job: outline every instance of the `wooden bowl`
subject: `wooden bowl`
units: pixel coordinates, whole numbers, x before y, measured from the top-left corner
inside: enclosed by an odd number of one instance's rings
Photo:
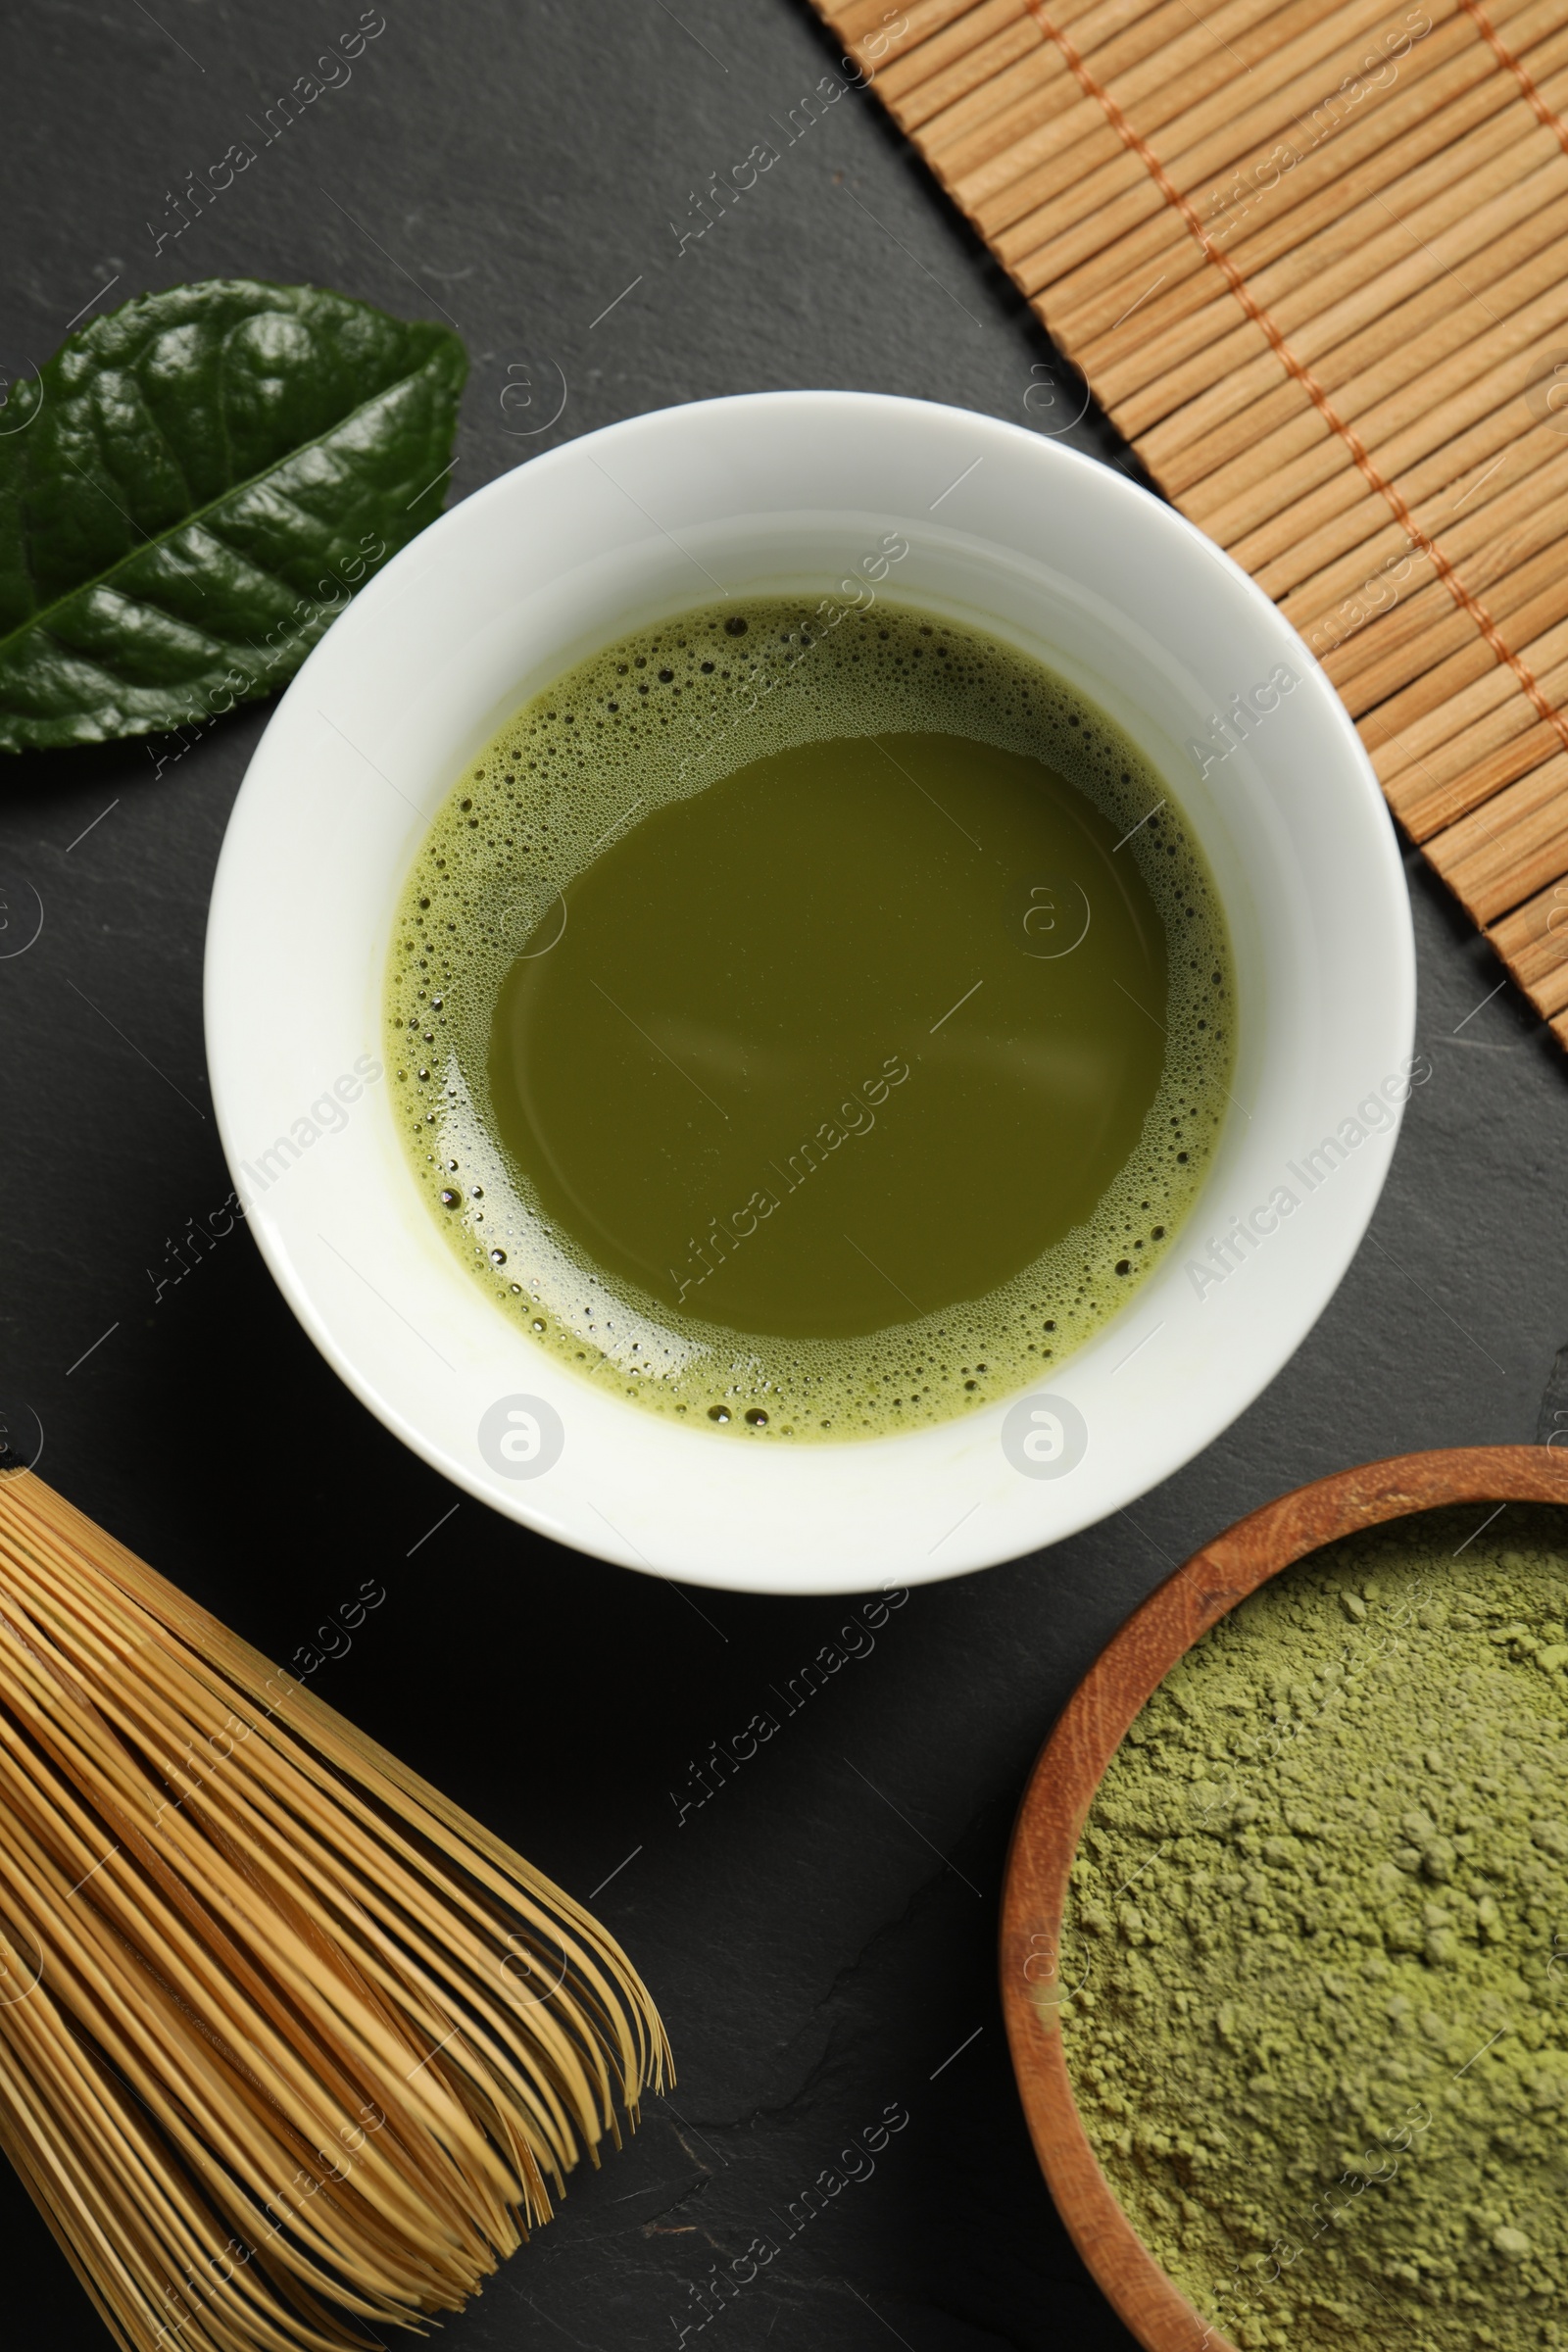
[[[1296,1561],[1334,1540],[1378,1523],[1445,1505],[1519,1501],[1568,1504],[1568,1452],[1520,1446],[1436,1450],[1395,1457],[1310,1483],[1241,1520],[1168,1578],[1122,1627],[1074,1692],[1036,1763],[1017,1817],[1006,1867],[1000,1944],[1002,1997],[1014,2067],[1036,2152],[1066,2228],[1101,2288],[1147,2352],[1235,2352],[1163,2271],[1128,2220],[1089,2141],[1071,2086],[1056,2013],[1060,1998],[1057,1960],[1068,1874],[1098,1786],[1124,1734],[1164,1676],[1197,1640],[1253,1591]]]

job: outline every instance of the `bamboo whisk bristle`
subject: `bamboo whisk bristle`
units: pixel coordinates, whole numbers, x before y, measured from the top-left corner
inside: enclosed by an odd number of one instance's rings
[[[28,1472],[0,1482],[0,2140],[124,2352],[347,2352],[463,2303],[550,2208],[567,2171],[664,2079],[668,2045],[651,1999],[616,1943],[569,1896],[182,1595]]]

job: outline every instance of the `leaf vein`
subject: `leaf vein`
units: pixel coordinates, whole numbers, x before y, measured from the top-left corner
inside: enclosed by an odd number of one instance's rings
[[[419,366],[401,375],[309,441],[298,444],[283,459],[231,485],[164,533],[144,537],[143,544],[121,557],[95,576],[72,587],[0,638],[0,666],[4,663],[13,646],[38,628],[50,634],[50,615],[114,579],[122,568],[150,551],[161,551],[226,503],[259,485],[312,450],[320,448],[405,385],[419,382],[438,354],[433,353]],[[27,569],[36,590],[36,575],[26,550]],[[102,494],[101,484],[90,484]]]

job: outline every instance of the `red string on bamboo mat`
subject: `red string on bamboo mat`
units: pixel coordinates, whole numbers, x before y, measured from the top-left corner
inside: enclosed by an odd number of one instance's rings
[[[1156,154],[1125,116],[1112,94],[1099,82],[1067,34],[1054,24],[1040,0],[1025,0],[1030,13],[1058,49],[1086,95],[1098,103],[1122,143],[1139,158],[1168,204],[1179,214],[1204,254],[1216,265],[1242,309],[1263,334],[1288,373],[1301,385],[1333,432],[1343,440],[1370,487],[1383,499],[1414,548],[1427,557],[1456,605],[1467,613],[1499,662],[1510,669],[1532,705],[1568,748],[1568,720],[1550,704],[1527,664],[1506,642],[1485,607],[1460,578],[1442,549],[1418,526],[1398,487],[1383,474],[1352,426],[1340,417],[1322,386],[1290,347],[1281,329],[1254,296],[1234,261],[1211,242],[1195,208],[1175,185]],[[1513,73],[1541,121],[1554,131],[1568,154],[1568,139],[1523,67],[1502,45],[1478,0],[1459,0],[1502,63]]]
[[[1506,45],[1496,31],[1480,0],[1458,0],[1459,5],[1474,23],[1501,64],[1513,74],[1539,122],[1552,132],[1564,152],[1568,155],[1568,129],[1548,106],[1525,65]]]

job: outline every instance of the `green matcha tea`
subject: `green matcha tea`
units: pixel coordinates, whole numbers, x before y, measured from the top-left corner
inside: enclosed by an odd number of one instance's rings
[[[1090,2138],[1137,2230],[1223,2343],[1301,2352],[1548,2352],[1568,2344],[1568,1512],[1483,1503],[1400,1520],[1328,1546],[1262,1588],[1197,1642],[1142,1710],[1101,1783],[1072,1870],[1069,1912],[1055,1992],[1069,2070]]]
[[[1204,861],[1165,785],[1111,721],[1040,665],[972,630],[880,603],[862,612],[753,600],[687,614],[598,654],[518,711],[452,790],[420,851],[400,910],[387,991],[392,1069],[416,1173],[454,1246],[524,1330],[578,1369],[657,1409],[752,1438],[852,1438],[942,1419],[1023,1386],[1104,1322],[1159,1258],[1198,1189],[1227,1102],[1234,1004],[1226,929]]]

